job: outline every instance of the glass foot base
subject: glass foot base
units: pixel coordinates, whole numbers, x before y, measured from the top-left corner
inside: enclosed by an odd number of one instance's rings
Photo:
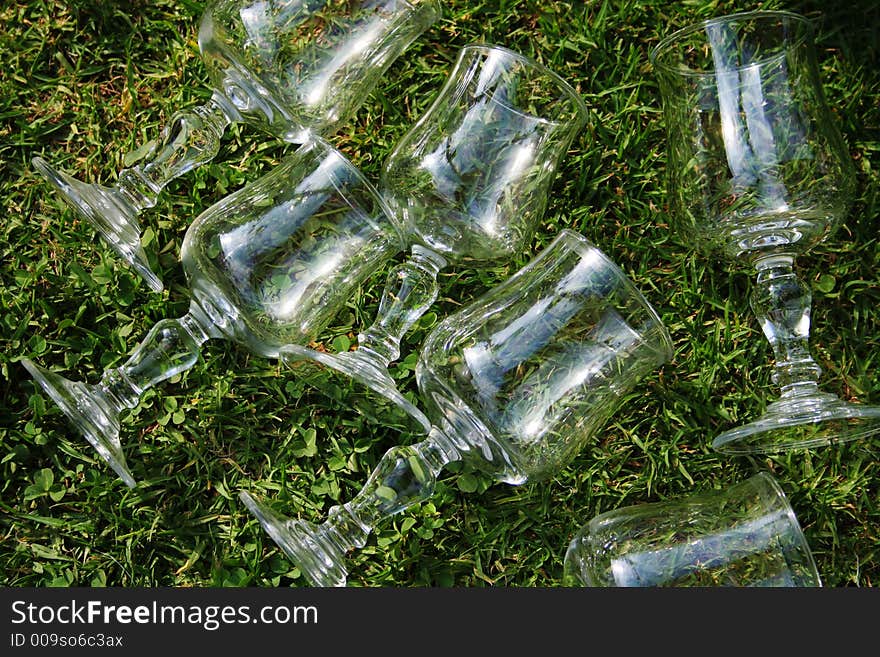
[[[140,243],[140,226],[135,211],[118,190],[98,185],[85,183],[57,170],[40,157],[33,157],[32,163],[45,179],[53,185],[68,205],[83,219],[94,227],[123,260],[129,264],[147,283],[152,290],[160,293],[164,287],[162,282],[150,267],[147,257]]]
[[[326,389],[326,375],[328,370],[341,376],[346,397],[345,402],[385,427],[396,427],[403,431],[417,431],[427,434],[431,429],[431,423],[424,413],[403,395],[387,372],[356,352],[347,352],[340,354],[332,354],[296,345],[290,345],[283,348],[279,355],[282,361],[308,382],[318,389]]]
[[[78,382],[71,381],[57,374],[38,366],[28,359],[22,359],[22,363],[35,380],[67,416],[74,425],[118,475],[126,485],[132,488],[136,485],[135,479],[127,467],[119,439],[119,422],[116,416],[92,393],[91,386]]]
[[[347,582],[347,572],[343,565],[345,556],[334,546],[321,536],[315,525],[301,521],[296,521],[277,513],[245,491],[241,491],[238,496],[248,509],[259,521],[263,528],[313,586],[324,587],[344,587]]]
[[[844,402],[833,394],[817,393],[816,394],[782,399],[771,404],[759,419],[721,434],[713,440],[712,448],[724,453],[769,453],[823,446],[859,439],[880,432],[880,407],[858,405]]]

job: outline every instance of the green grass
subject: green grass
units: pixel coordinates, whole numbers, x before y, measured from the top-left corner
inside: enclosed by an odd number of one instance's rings
[[[747,304],[750,275],[696,254],[668,227],[663,179],[665,142],[657,88],[646,54],[659,38],[693,20],[748,8],[787,8],[821,19],[819,55],[827,94],[858,170],[858,192],[849,218],[836,234],[797,263],[814,291],[812,345],[825,389],[861,403],[880,402],[878,247],[875,219],[880,208],[880,13],[870,0],[766,2],[599,0],[582,3],[449,0],[443,18],[398,61],[356,117],[331,140],[374,180],[388,151],[434,98],[461,46],[479,40],[509,46],[550,66],[573,84],[591,107],[594,119],[565,160],[530,254],[484,269],[455,266],[440,274],[441,298],[404,341],[404,358],[393,370],[403,388],[414,392],[413,369],[417,347],[437,321],[520,267],[564,226],[580,231],[620,263],[659,311],[675,340],[674,360],[640,384],[600,436],[551,480],[516,487],[498,484],[470,468],[445,471],[434,498],[384,524],[349,561],[354,586],[555,586],[561,581],[563,553],[574,532],[593,515],[613,508],[725,487],[759,470],[772,471],[790,498],[827,586],[872,586],[880,583],[880,454],[876,440],[769,457],[727,457],[709,448],[714,434],[756,415],[775,393],[769,378],[770,351]],[[123,437],[130,466],[143,486],[127,490],[35,385],[19,362],[24,356],[78,380],[95,382],[106,367],[119,365],[156,321],[185,313],[189,300],[178,254],[187,224],[214,202],[268,170],[292,148],[244,126],[230,129],[214,162],[172,183],[144,224],[153,228],[148,249],[167,289],[156,295],[56,199],[29,163],[36,154],[87,180],[112,183],[127,154],[151,139],[176,109],[198,105],[210,96],[197,48],[196,27],[204,5],[189,0],[121,3],[38,0],[0,8],[0,198],[5,211],[0,238],[0,580],[12,586],[123,585],[201,586],[218,585],[302,586],[305,582],[239,502],[238,489],[255,490],[292,515],[320,522],[333,504],[352,498],[382,454],[403,438],[311,390],[277,363],[253,356],[229,342],[207,342],[195,368],[147,392],[124,424]],[[327,346],[367,325],[376,311],[382,271],[320,336]]]

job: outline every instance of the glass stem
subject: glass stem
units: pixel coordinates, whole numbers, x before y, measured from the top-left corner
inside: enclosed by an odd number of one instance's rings
[[[135,407],[141,395],[152,386],[192,367],[197,360],[201,346],[207,339],[218,336],[209,320],[194,302],[188,313],[181,318],[162,320],[154,326],[123,366],[105,372],[98,386],[102,398],[117,412]]]
[[[775,362],[772,381],[780,386],[783,398],[816,393],[821,369],[811,356],[809,346],[811,303],[811,292],[808,286],[796,276],[793,270],[794,257],[787,254],[762,257],[756,261],[757,281],[750,299],[751,305],[774,352]]]
[[[219,94],[215,93],[207,103],[194,109],[177,112],[163,131],[161,143],[157,147],[148,163],[134,166],[120,172],[117,189],[123,193],[134,214],[154,206],[162,189],[172,180],[212,160],[219,151],[221,138],[227,126],[231,123],[240,120],[239,112]]]
[[[316,529],[312,540],[330,554],[335,554],[338,559],[348,551],[364,545],[370,532],[382,521],[420,502],[427,500],[433,495],[438,475],[447,464],[460,459],[460,454],[448,438],[435,426],[424,441],[411,446],[397,446],[387,451],[371,474],[361,491],[349,503],[332,507],[329,511],[327,520]]]
[[[375,322],[358,335],[358,352],[386,366],[400,356],[400,341],[414,323],[433,305],[438,295],[437,275],[448,263],[440,254],[420,245],[413,245],[410,257],[391,271],[382,294],[378,314]]]

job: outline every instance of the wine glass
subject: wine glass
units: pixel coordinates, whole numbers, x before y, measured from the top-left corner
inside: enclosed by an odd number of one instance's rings
[[[200,53],[214,94],[203,106],[175,113],[148,161],[121,171],[114,187],[85,183],[57,170],[40,157],[33,157],[33,164],[81,218],[91,224],[120,257],[137,271],[154,291],[161,291],[164,285],[151,268],[141,244],[140,213],[156,204],[159,194],[170,181],[212,160],[218,153],[223,132],[230,123],[245,123],[287,142],[301,144],[310,131],[325,136],[333,133],[357,111],[395,59],[441,16],[440,0],[215,0],[207,6],[201,18],[198,37]]]
[[[563,582],[566,586],[620,587],[694,587],[717,586],[750,587],[822,587],[821,580],[808,544],[792,508],[779,484],[770,474],[762,472],[727,488],[693,495],[685,498],[625,507],[600,514],[584,525],[570,543],[565,555]]]
[[[578,93],[556,73],[509,49],[489,44],[472,44],[462,48],[445,84],[430,107],[394,147],[383,167],[379,188],[390,209],[404,227],[412,249],[408,258],[389,273],[375,322],[359,334],[357,350],[337,354],[320,352],[296,344],[284,350],[281,358],[293,367],[307,368],[317,365],[348,377],[376,399],[390,399],[426,430],[431,427],[423,412],[402,395],[388,372],[388,364],[399,357],[401,337],[438,298],[437,273],[451,262],[468,261],[471,266],[507,261],[523,251],[544,212],[559,163],[588,119],[588,109]]]
[[[106,370],[98,384],[91,385],[69,380],[26,359],[22,361],[29,372],[130,488],[136,483],[127,465],[119,439],[121,411],[135,407],[145,390],[195,365],[202,344],[210,338],[229,339],[258,355],[276,358],[282,345],[311,342],[350,298],[354,290],[378,267],[403,248],[402,236],[391,214],[387,213],[377,191],[341,153],[317,136],[309,136],[305,143],[267,174],[211,206],[189,226],[182,245],[181,259],[191,294],[189,310],[182,318],[160,320],[122,367]]]
[[[828,237],[846,215],[854,192],[854,167],[824,97],[817,66],[811,22],[789,12],[761,11],[733,14],[689,26],[662,40],[650,54],[659,79],[668,141],[668,190],[676,226],[699,248],[757,272],[750,303],[773,350],[775,363],[772,379],[782,392],[757,420],[724,432],[714,439],[712,447],[727,453],[773,452],[818,446],[865,437],[880,431],[880,407],[849,403],[817,387],[821,369],[809,353],[811,290],[794,272],[794,259]]]
[[[503,283],[438,324],[425,341],[417,367],[418,388],[432,423],[426,439],[414,445],[391,448],[381,459],[359,494],[350,503],[330,508],[328,520],[319,526],[282,516],[244,490],[239,496],[263,527],[314,586],[343,586],[346,582],[345,551],[364,545],[370,531],[382,520],[430,497],[441,469],[450,462],[468,461],[498,481],[516,485],[548,477],[566,465],[605,424],[639,380],[672,357],[671,338],[653,308],[619,267],[580,234],[564,229],[538,256]]]

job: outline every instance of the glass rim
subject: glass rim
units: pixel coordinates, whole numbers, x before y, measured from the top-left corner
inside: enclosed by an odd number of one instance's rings
[[[651,319],[658,328],[664,354],[664,362],[670,361],[674,354],[674,345],[670,334],[656,309],[647,299],[629,275],[612,259],[601,249],[581,233],[568,228],[563,228],[554,240],[555,241],[563,238],[576,240],[582,246],[595,252],[600,258],[604,265],[608,267],[631,294],[635,297],[648,313]]]
[[[671,46],[684,37],[705,29],[711,26],[737,22],[741,22],[745,19],[752,20],[763,20],[772,18],[789,20],[805,28],[806,32],[802,35],[788,47],[796,46],[803,43],[813,34],[814,28],[813,22],[804,16],[794,12],[782,10],[758,10],[734,13],[689,24],[662,38],[649,52],[649,60],[652,65],[659,69],[690,77],[712,77],[716,75],[715,70],[703,70],[673,66],[664,62],[660,56],[663,52],[671,50]],[[733,67],[731,71],[739,71],[755,65],[751,64]]]
[[[801,552],[806,558],[805,566],[809,569],[812,578],[818,586],[822,585],[821,577],[813,554],[800,523],[788,498],[777,479],[765,471],[760,471],[745,481],[764,482],[778,501],[783,505],[790,528],[797,540]],[[787,564],[789,564],[788,551],[783,549]]]
[[[589,117],[589,107],[584,99],[572,85],[559,74],[528,56],[501,45],[490,43],[475,42],[463,46],[459,54],[459,60],[463,59],[464,55],[469,51],[500,52],[526,66],[535,70],[542,75],[549,77],[564,93],[574,103],[577,114],[581,119],[581,123],[586,123]],[[557,124],[560,122],[540,117],[532,117],[546,122]]]

